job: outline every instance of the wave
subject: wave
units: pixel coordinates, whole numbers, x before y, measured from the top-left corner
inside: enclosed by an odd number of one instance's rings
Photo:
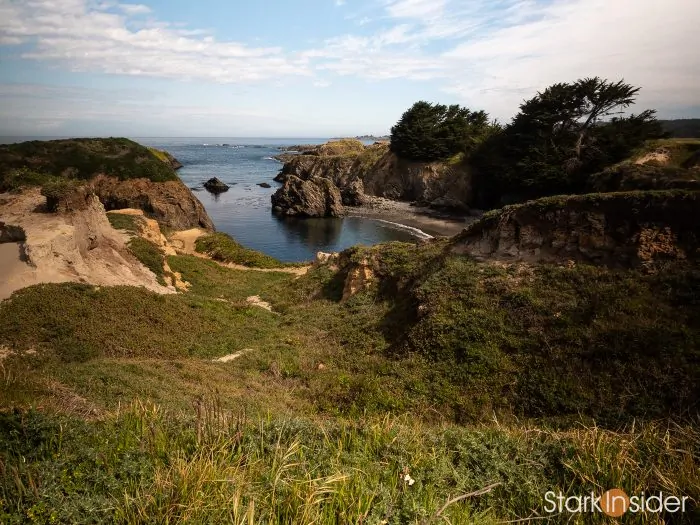
[[[417,228],[394,222],[382,219],[374,218],[370,218],[370,219],[387,225],[394,229],[405,231],[420,239],[426,240],[435,238],[433,236]]]

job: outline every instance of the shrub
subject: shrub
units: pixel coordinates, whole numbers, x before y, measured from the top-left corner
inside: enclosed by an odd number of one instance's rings
[[[49,212],[57,212],[61,206],[61,202],[65,200],[79,185],[79,180],[54,178],[44,183],[41,190],[41,194],[46,198],[46,207]]]
[[[129,241],[128,246],[130,250],[139,261],[156,275],[158,283],[164,286],[166,285],[165,277],[167,274],[164,267],[164,253],[152,242],[140,237],[134,237]]]
[[[213,234],[200,237],[196,240],[195,247],[197,252],[206,254],[213,259],[221,262],[237,264],[245,266],[260,268],[276,268],[286,266],[296,266],[293,264],[284,263],[272,257],[257,251],[245,248],[225,233],[218,232]]]

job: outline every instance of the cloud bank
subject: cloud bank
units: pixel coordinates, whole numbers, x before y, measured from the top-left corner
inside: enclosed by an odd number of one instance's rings
[[[552,83],[593,75],[624,80],[643,88],[639,105],[662,108],[697,107],[700,82],[700,36],[695,27],[700,19],[700,2],[681,0],[487,0],[384,0],[379,7],[364,12],[356,33],[340,34],[308,49],[290,53],[279,47],[261,47],[240,42],[217,39],[199,28],[183,28],[158,19],[147,5],[93,0],[0,0],[0,44],[26,60],[46,62],[74,71],[180,79],[235,84],[308,77],[309,87],[337,85],[336,76],[371,80],[402,79],[414,82],[435,82],[444,93],[472,107],[485,109],[502,120],[511,116],[523,99]],[[340,10],[352,9],[352,3],[337,2]]]

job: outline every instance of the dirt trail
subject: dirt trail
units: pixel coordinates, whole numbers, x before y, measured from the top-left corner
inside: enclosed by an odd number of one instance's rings
[[[211,232],[198,228],[187,230],[179,231],[172,234],[169,239],[169,243],[178,253],[182,254],[191,255],[210,260],[214,260],[209,257],[196,251],[195,246],[195,242],[200,236],[209,234]],[[299,267],[259,268],[249,267],[237,264],[213,261],[224,267],[239,270],[265,272],[279,272],[292,274],[298,276],[305,275],[312,266]]]

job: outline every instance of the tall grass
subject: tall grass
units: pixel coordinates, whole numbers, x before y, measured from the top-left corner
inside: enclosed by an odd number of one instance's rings
[[[416,523],[500,523],[535,519],[553,523],[610,523],[601,515],[549,515],[544,512],[544,494],[551,490],[571,496],[598,493],[616,486],[632,494],[659,492],[689,497],[691,503],[684,515],[628,515],[626,523],[697,523],[700,486],[698,446],[700,434],[694,427],[649,424],[615,432],[594,427],[582,427],[564,432],[524,427],[504,427],[496,423],[469,428],[448,425],[437,428],[406,417],[362,418],[358,420],[323,421],[268,414],[251,415],[226,409],[215,397],[196,401],[190,414],[169,412],[154,404],[140,401],[92,423],[29,412],[2,416],[0,459],[0,517],[3,523],[245,523]]]

